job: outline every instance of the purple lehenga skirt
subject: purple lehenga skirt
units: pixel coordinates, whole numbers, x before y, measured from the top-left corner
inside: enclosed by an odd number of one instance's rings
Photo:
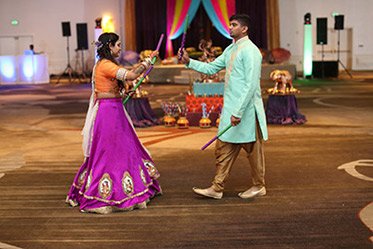
[[[157,180],[159,173],[154,164],[148,152],[139,140],[131,122],[123,106],[121,99],[99,99],[96,104],[98,107],[95,115],[91,137],[89,157],[86,157],[74,180],[70,191],[67,197],[67,202],[74,206],[80,205],[80,210],[84,212],[107,213],[115,211],[128,211],[137,208],[141,209],[145,208],[150,199],[157,194],[161,194],[161,188]]]

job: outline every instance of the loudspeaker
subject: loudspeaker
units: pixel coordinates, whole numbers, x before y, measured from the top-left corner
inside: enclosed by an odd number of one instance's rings
[[[304,17],[304,24],[311,24],[311,14],[310,13],[306,13]]]
[[[343,30],[344,28],[344,15],[337,15],[339,16],[335,16],[335,24],[334,29],[337,30]]]
[[[325,44],[323,45],[327,44],[327,18],[317,18],[317,44],[321,45]]]
[[[87,23],[78,23],[76,24],[77,36],[77,49],[80,50],[87,50],[88,48],[88,40],[87,27]]]
[[[338,61],[313,61],[313,70],[312,74],[315,78],[332,77],[338,77]],[[324,74],[323,72],[322,70],[324,70]]]
[[[71,36],[70,23],[71,22],[62,22],[62,32],[63,36]]]

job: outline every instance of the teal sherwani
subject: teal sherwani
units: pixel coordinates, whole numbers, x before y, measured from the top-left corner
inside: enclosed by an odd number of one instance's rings
[[[191,59],[189,65],[185,65],[189,68],[205,74],[212,75],[226,68],[225,80],[224,103],[219,126],[219,133],[231,123],[231,115],[241,119],[240,124],[231,128],[221,136],[219,139],[225,142],[232,143],[247,143],[256,141],[255,134],[256,116],[257,116],[261,132],[264,140],[268,139],[266,120],[260,86],[261,66],[262,57],[258,48],[249,39],[247,35],[229,46],[224,50],[223,54],[210,63],[205,63]]]

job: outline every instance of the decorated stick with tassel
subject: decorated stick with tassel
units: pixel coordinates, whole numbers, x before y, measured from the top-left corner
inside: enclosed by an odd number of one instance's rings
[[[188,23],[189,16],[187,13],[186,18],[186,20],[183,34],[182,39],[180,50],[180,54],[178,60],[180,61],[183,55],[183,51],[185,40],[186,35],[187,31]]]
[[[151,64],[151,66],[149,68],[140,80],[136,85],[132,91],[135,91],[146,77],[152,69],[154,65],[156,58],[157,57],[153,57]],[[163,33],[162,33],[156,49],[157,50],[159,51],[160,46],[162,42],[164,35]],[[124,101],[123,100],[123,105],[130,99],[131,95],[128,95]]]
[[[216,136],[212,139],[205,145],[202,147],[202,150],[206,149],[206,148],[218,138],[222,135],[228,130],[232,127],[232,124],[228,124],[230,125],[228,126],[223,130]]]
[[[214,108],[214,105],[212,105],[212,106],[207,114],[207,116],[205,117],[209,118],[209,117],[212,112]]]

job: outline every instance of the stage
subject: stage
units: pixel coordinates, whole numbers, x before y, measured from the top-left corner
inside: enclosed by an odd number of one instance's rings
[[[157,65],[153,68],[151,73],[149,74],[150,82],[153,83],[164,83],[187,84],[193,82],[197,79],[201,78],[200,74],[192,70],[186,69],[184,64],[177,65]],[[270,73],[274,70],[287,70],[292,76],[294,80],[296,77],[296,68],[295,64],[262,64],[262,68],[261,77],[262,80],[270,80]],[[220,79],[224,79],[225,70],[221,70],[219,74]]]

